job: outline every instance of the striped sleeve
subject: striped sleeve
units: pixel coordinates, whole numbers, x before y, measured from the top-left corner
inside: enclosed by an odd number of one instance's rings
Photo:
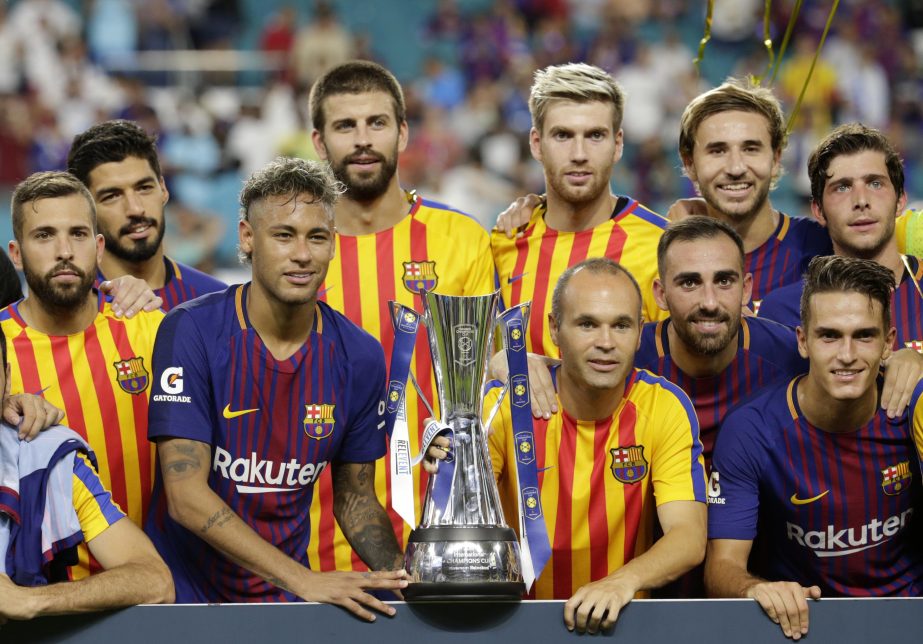
[[[89,542],[125,516],[123,512],[112,499],[109,491],[105,489],[95,471],[83,454],[77,454],[74,459],[73,473],[73,504],[86,542]]]

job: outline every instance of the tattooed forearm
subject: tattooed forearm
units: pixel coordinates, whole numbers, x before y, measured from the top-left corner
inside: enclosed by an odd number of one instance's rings
[[[354,550],[369,567],[375,570],[393,569],[402,558],[401,552],[390,521],[387,514],[375,495],[374,484],[375,463],[340,463],[333,469],[334,497],[334,514],[341,529]]]
[[[391,525],[367,525],[350,538],[350,543],[366,564],[373,570],[387,570],[395,568],[395,562],[401,559],[401,555]]]
[[[163,444],[159,452],[162,464],[161,468],[165,478],[173,480],[180,480],[196,474],[202,469],[203,463],[207,463],[209,455],[207,445],[193,441],[173,440]]]
[[[223,508],[211,516],[202,527],[200,531],[203,535],[215,526],[222,527],[228,523],[234,517],[234,512],[228,507],[223,507]]]

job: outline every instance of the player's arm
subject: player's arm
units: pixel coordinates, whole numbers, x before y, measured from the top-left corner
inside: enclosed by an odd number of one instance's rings
[[[750,598],[756,600],[773,622],[779,624],[786,636],[796,640],[808,633],[809,619],[807,599],[819,599],[822,594],[818,586],[804,587],[796,582],[771,582],[751,574],[746,567],[752,545],[751,540],[725,539],[712,539],[708,541],[705,569],[705,586],[710,597]]]
[[[664,534],[648,551],[632,560],[609,576],[581,587],[565,604],[564,620],[568,629],[595,633],[600,629],[609,629],[615,622],[621,609],[630,602],[637,592],[661,587],[701,563],[705,553],[706,531],[706,508],[704,503],[697,501],[672,501],[658,506],[657,512]]]
[[[374,621],[375,617],[366,607],[391,616],[396,611],[367,593],[366,589],[398,589],[404,587],[403,572],[357,573],[347,572],[317,573],[306,568],[265,540],[240,518],[208,485],[211,448],[208,444],[188,439],[166,438],[157,443],[169,513],[173,519],[204,540],[231,560],[269,582],[306,600],[336,604],[344,607],[363,619]]]
[[[881,407],[886,410],[889,417],[894,418],[901,414],[907,408],[915,388],[923,376],[923,355],[913,349],[906,348],[893,352],[884,362],[885,368],[884,381],[881,398]]]
[[[403,556],[387,513],[379,502],[375,493],[375,461],[363,463],[334,462],[332,472],[334,502],[333,509],[336,520],[350,544],[362,560],[373,570],[400,570],[403,566]]]

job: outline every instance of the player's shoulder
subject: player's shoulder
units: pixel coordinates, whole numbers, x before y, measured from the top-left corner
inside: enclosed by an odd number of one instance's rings
[[[428,225],[438,225],[472,231],[473,233],[478,231],[486,237],[487,232],[481,224],[470,214],[444,203],[423,197],[418,197],[418,204],[415,217]]]
[[[635,355],[635,365],[638,367],[652,370],[652,365],[658,361],[662,353],[665,355],[669,353],[668,344],[662,340],[663,331],[669,319],[653,322],[649,322],[642,325],[639,348]]]
[[[634,368],[627,383],[628,388],[627,398],[648,415],[655,418],[671,410],[681,410],[692,418],[696,418],[693,404],[685,391],[673,382],[644,368]]]
[[[380,342],[373,336],[350,320],[344,315],[330,306],[326,302],[318,301],[317,306],[321,315],[323,326],[321,332],[324,338],[334,343],[337,351],[347,359],[350,366],[366,365],[384,363],[384,353]]]
[[[790,398],[793,393],[797,378],[777,381],[744,400],[730,410],[722,422],[722,428],[733,427],[734,431],[749,432],[755,437],[763,437],[792,423],[798,414]]]
[[[623,227],[628,226],[652,232],[658,236],[669,226],[669,220],[641,203],[632,197],[624,195],[616,195],[617,199],[616,212],[613,213],[613,220],[619,222]]]
[[[174,277],[179,280],[192,286],[198,295],[226,290],[227,286],[225,283],[215,277],[197,269],[177,261],[170,258],[164,258],[173,264]]]
[[[759,352],[772,351],[776,349],[787,348],[793,352],[797,349],[797,337],[794,328],[774,320],[760,317],[745,317],[742,322],[750,336],[750,348]],[[784,287],[773,292],[780,292],[789,287]]]
[[[208,330],[201,335],[205,338],[214,338],[220,335],[220,331],[236,318],[235,312],[238,307],[238,300],[242,301],[242,297],[238,297],[242,285],[225,286],[222,291],[214,291],[193,299],[181,303],[166,313],[162,325],[163,329],[194,328]]]
[[[806,246],[806,250],[830,249],[832,253],[832,245],[827,229],[812,217],[792,216],[784,213],[780,213],[787,226],[786,238],[790,239],[794,242]]]

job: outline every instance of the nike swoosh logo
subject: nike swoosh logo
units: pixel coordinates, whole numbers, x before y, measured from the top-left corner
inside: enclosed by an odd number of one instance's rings
[[[538,474],[539,473],[540,473],[548,470],[553,468],[555,466],[553,465],[549,466],[547,466],[536,470]]]
[[[797,498],[797,493],[793,494],[790,499],[791,503],[795,505],[804,505],[812,503],[822,498],[828,494],[830,490],[825,490],[824,492],[816,496],[806,499],[801,499]]]
[[[223,417],[227,419],[233,419],[254,412],[259,411],[259,408],[234,411],[230,409],[229,403],[223,410]]]
[[[528,275],[528,272],[524,272],[524,273],[514,276],[511,275],[508,279],[508,284],[512,284],[517,281],[523,278],[524,276]]]

